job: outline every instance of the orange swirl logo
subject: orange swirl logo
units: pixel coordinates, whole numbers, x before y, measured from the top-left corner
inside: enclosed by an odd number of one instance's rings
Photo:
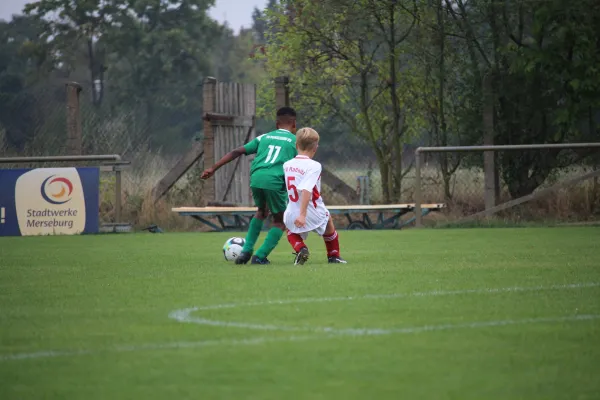
[[[71,195],[73,191],[73,184],[69,179],[62,177],[55,178],[56,175],[52,175],[44,180],[41,186],[41,195],[48,203],[57,205],[66,203],[71,200]]]

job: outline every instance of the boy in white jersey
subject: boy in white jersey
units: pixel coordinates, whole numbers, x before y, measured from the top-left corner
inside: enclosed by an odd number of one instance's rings
[[[304,242],[309,232],[314,232],[323,237],[327,250],[328,263],[347,263],[340,256],[339,242],[337,233],[330,215],[321,197],[321,164],[313,159],[318,147],[319,135],[313,128],[301,128],[296,135],[296,145],[298,154],[295,158],[288,161],[283,164],[289,200],[284,215],[284,222],[288,231],[288,240],[294,249],[296,257],[294,265],[302,265],[309,259],[309,251]]]

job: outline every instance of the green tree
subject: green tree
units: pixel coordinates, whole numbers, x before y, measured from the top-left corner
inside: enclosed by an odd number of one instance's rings
[[[383,182],[382,193],[385,202],[398,201],[401,194],[401,181],[407,170],[402,168],[402,146],[411,130],[411,105],[406,88],[413,84],[411,66],[402,48],[415,23],[416,17],[405,10],[414,8],[414,3],[390,0],[347,0],[301,1],[289,1],[286,5],[267,13],[271,29],[267,36],[266,55],[267,70],[271,78],[284,75],[290,77],[292,94],[296,106],[305,114],[311,115],[322,121],[336,115],[343,121],[352,133],[362,138],[374,150]]]
[[[252,29],[254,33],[256,43],[262,45],[266,43],[266,37],[269,26],[267,18],[267,13],[276,10],[278,4],[278,0],[268,0],[267,4],[264,11],[259,9],[256,6],[253,10],[252,17]]]
[[[39,35],[43,32],[44,24],[36,18],[16,16],[9,22],[0,21],[0,130],[4,130],[6,143],[3,143],[22,151],[28,140],[32,139],[36,129],[36,117],[40,112],[37,102],[37,96],[33,86],[39,83],[39,79],[53,68],[53,60],[46,46],[38,41]]]
[[[118,1],[102,0],[88,0],[81,2],[74,2],[70,0],[41,0],[25,5],[25,13],[45,22],[45,27],[40,39],[49,43],[55,53],[58,54],[65,68],[72,69],[77,63],[81,49],[84,45],[87,58],[91,92],[94,104],[101,104],[103,91],[97,90],[94,84],[99,81],[100,90],[103,84],[103,74],[104,70],[103,61],[98,55],[96,49],[97,42],[111,26],[115,11],[121,12],[119,8],[122,4]]]
[[[497,98],[499,115],[499,144],[530,143],[560,143],[599,140],[600,134],[597,116],[600,112],[600,45],[600,6],[597,2],[585,0],[567,3],[554,0],[537,5],[522,1],[518,9],[502,14],[510,41],[501,50],[501,56],[506,68],[500,69],[499,78],[510,83],[506,90],[499,91]],[[506,154],[502,156],[502,173],[511,193],[515,197],[529,194],[545,181],[554,170],[571,165],[589,154],[588,152],[552,151]],[[528,24],[518,24],[520,20],[532,21]]]
[[[560,143],[598,139],[598,128],[594,117],[598,115],[600,98],[598,69],[600,22],[600,5],[594,0],[585,0],[568,3],[560,0],[537,2],[522,0],[511,2],[492,0],[473,2],[445,0],[446,12],[452,17],[454,37],[460,38],[469,62],[468,70],[477,87],[482,88],[484,75],[490,76],[494,108],[495,144]],[[570,165],[586,156],[588,152],[550,150],[535,152],[512,152],[501,155],[501,171],[512,197],[519,197],[530,193],[538,187],[556,170]]]
[[[214,1],[194,0],[173,4],[167,1],[129,0],[128,12],[117,15],[116,24],[122,28],[111,31],[104,39],[105,46],[109,48],[107,77],[110,81],[109,89],[115,105],[127,104],[138,116],[134,122],[145,131],[152,147],[177,151],[201,130],[202,90],[201,86],[203,78],[211,74],[213,69],[213,61],[211,55],[224,28],[208,17],[206,12]]]
[[[262,62],[253,56],[255,45],[254,33],[252,29],[242,29],[236,36],[230,28],[225,27],[214,51],[213,65],[213,69],[215,76],[218,80],[227,82],[254,83],[260,82],[266,74]]]
[[[92,130],[83,131],[87,138],[96,140],[101,131],[110,131],[106,124],[112,121],[129,125],[123,131],[126,136],[141,132],[153,147],[172,147],[193,137],[201,128],[201,81],[211,72],[213,59],[209,56],[224,28],[207,16],[207,10],[214,4],[214,0],[188,0],[177,2],[166,0],[95,0],[74,2],[70,0],[41,0],[26,6],[26,12],[46,21],[42,38],[50,47],[71,79],[79,81],[84,87],[85,93],[90,93],[97,110],[86,109],[89,124],[83,126]],[[139,138],[122,137],[123,145]],[[87,69],[87,79],[81,73]]]
[[[470,145],[481,141],[482,135],[482,112],[481,89],[476,77],[472,74],[468,51],[463,40],[455,35],[456,28],[443,3],[428,2],[420,4],[418,12],[419,23],[410,39],[411,47],[411,61],[418,67],[413,70],[415,74],[415,84],[409,88],[414,104],[413,110],[419,117],[412,119],[418,124],[423,135],[418,142],[432,146],[449,146]],[[452,179],[455,173],[468,157],[458,153],[440,153],[434,155],[432,160],[439,172],[444,190],[445,201],[450,204],[453,196]]]

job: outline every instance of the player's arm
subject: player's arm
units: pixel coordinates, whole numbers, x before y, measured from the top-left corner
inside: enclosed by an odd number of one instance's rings
[[[214,175],[215,172],[224,165],[236,159],[242,155],[247,155],[254,154],[257,152],[260,142],[260,137],[257,137],[243,146],[235,149],[231,151],[222,157],[215,165],[208,169],[203,172],[201,178],[203,179],[207,179]]]
[[[203,179],[207,179],[213,176],[216,171],[224,165],[236,159],[242,155],[247,154],[244,145],[231,151],[226,154],[212,167],[207,169],[202,173],[201,178]]]
[[[310,201],[312,197],[313,188],[315,187],[321,174],[321,167],[319,163],[318,166],[307,171],[301,185],[299,185],[298,190],[300,190],[300,213],[294,223],[297,227],[301,227],[305,226],[307,212]]]

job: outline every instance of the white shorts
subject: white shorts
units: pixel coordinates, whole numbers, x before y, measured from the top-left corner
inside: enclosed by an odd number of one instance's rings
[[[284,222],[288,230],[293,233],[299,234],[303,240],[307,238],[309,232],[314,232],[321,236],[325,233],[330,216],[328,211],[325,207],[317,212],[310,212],[307,214],[305,227],[299,228],[295,226],[294,222],[298,216],[298,214],[286,209],[284,216]]]

